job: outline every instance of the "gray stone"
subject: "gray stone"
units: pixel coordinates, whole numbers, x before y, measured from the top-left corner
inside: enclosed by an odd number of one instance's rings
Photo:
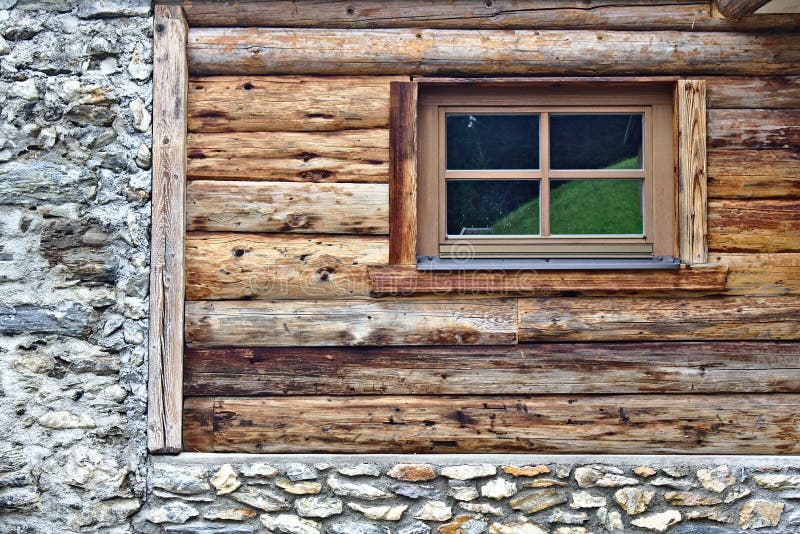
[[[673,510],[667,510],[663,512],[651,514],[632,520],[632,524],[641,528],[658,532],[666,532],[669,528],[682,520],[680,512]]]
[[[4,512],[23,512],[35,510],[39,507],[40,501],[40,497],[37,491],[29,488],[19,489],[16,488],[0,492],[0,513]]]
[[[620,512],[616,511],[610,511],[604,506],[597,509],[596,515],[600,524],[605,531],[612,532],[624,532],[624,524]]]
[[[309,465],[298,463],[291,463],[286,466],[286,475],[288,479],[292,481],[311,480],[315,480],[317,477],[317,473],[315,469]]]
[[[186,524],[184,525],[175,525],[165,527],[164,532],[171,534],[254,534],[254,528],[249,525],[224,525],[224,526],[208,524]]]
[[[354,521],[345,521],[343,522],[335,523],[331,524],[326,527],[326,532],[330,534],[391,534],[391,530],[387,527],[366,522]]]
[[[140,132],[145,132],[149,130],[152,118],[150,113],[145,104],[142,100],[137,98],[130,102],[129,107],[132,115],[134,128]]]
[[[639,484],[638,480],[634,478],[623,476],[622,471],[617,468],[606,466],[584,466],[576,469],[574,473],[574,477],[580,488],[593,487],[602,487],[611,488]]]
[[[278,479],[275,485],[288,493],[295,495],[318,494],[322,489],[322,483],[315,481],[303,481],[293,482],[287,479]]]
[[[487,477],[496,475],[497,470],[496,466],[489,464],[482,464],[478,465],[466,465],[448,466],[441,469],[441,475],[450,479],[463,480],[470,480],[470,479]]]
[[[526,514],[532,514],[537,512],[563,503],[567,501],[567,495],[553,488],[547,489],[535,490],[520,494],[508,502],[514,510],[519,510]]]
[[[655,491],[641,488],[629,487],[617,490],[614,495],[614,498],[621,508],[626,511],[628,515],[636,515],[646,511],[650,503],[655,495]]]
[[[574,509],[589,508],[595,508],[604,507],[608,504],[606,498],[600,495],[595,495],[585,491],[571,493],[572,501],[570,507]]]
[[[150,149],[146,143],[142,143],[137,151],[135,158],[135,162],[137,166],[145,170],[150,169],[152,164],[152,155]]]
[[[511,497],[518,492],[517,485],[513,482],[500,478],[488,482],[481,487],[481,495],[485,497],[498,500]]]
[[[41,426],[52,429],[84,429],[95,428],[96,424],[93,418],[86,414],[75,415],[67,411],[51,411],[39,417],[38,422]]]
[[[733,485],[736,481],[731,475],[729,466],[725,465],[721,465],[712,469],[701,469],[697,471],[697,477],[705,489],[719,493],[723,492],[727,487]]]
[[[137,16],[147,16],[150,12],[150,0],[80,0],[78,6],[77,15],[82,18],[103,18],[114,17]]]
[[[8,205],[28,204],[43,202],[47,202],[59,204],[73,202],[80,202],[90,199],[96,191],[96,180],[87,172],[46,161],[37,160],[23,163],[13,162],[4,166],[0,166],[0,203]]]
[[[489,530],[489,534],[547,534],[548,531],[532,523],[526,518],[522,517],[505,523],[496,522],[491,524]]]
[[[476,519],[472,519],[462,524],[459,529],[459,534],[482,534],[488,530],[489,525],[483,521]]]
[[[695,487],[697,485],[689,480],[678,480],[670,478],[662,477],[658,477],[658,478],[648,481],[649,484],[654,486],[661,487],[667,487],[684,491],[689,490]]]
[[[474,485],[460,481],[455,480],[453,481],[449,481],[448,486],[448,495],[459,501],[471,501],[476,499],[479,497],[479,493],[477,489]]]
[[[154,488],[159,488],[172,493],[184,495],[190,495],[202,493],[211,490],[211,486],[205,481],[206,473],[205,469],[194,466],[173,466],[168,464],[160,463],[153,466],[150,482]]]
[[[241,473],[246,477],[253,477],[270,478],[274,477],[278,474],[278,470],[266,463],[254,463],[254,464],[243,466],[241,469]]]
[[[459,507],[467,511],[476,513],[500,516],[504,514],[503,510],[501,507],[488,503],[460,502]]]
[[[399,521],[402,517],[403,513],[407,510],[408,505],[397,505],[393,506],[389,505],[375,506],[363,506],[357,503],[351,502],[347,504],[350,509],[360,513],[369,519],[376,520]]]
[[[249,508],[240,506],[233,506],[225,504],[216,504],[207,508],[202,511],[202,518],[210,520],[237,521],[245,521],[255,518],[258,514],[253,510]]]
[[[685,513],[685,518],[688,520],[694,520],[703,519],[723,523],[733,523],[736,519],[735,511],[731,509],[726,509],[719,507],[712,507],[710,508],[704,508],[689,510]]]
[[[755,474],[753,479],[760,487],[771,490],[800,489],[800,475],[772,474]]]
[[[376,477],[380,476],[380,469],[375,464],[365,463],[361,463],[356,465],[343,467],[338,469],[337,472],[346,476],[372,476]]]
[[[211,477],[210,481],[216,490],[216,495],[223,495],[231,493],[236,490],[241,486],[241,482],[239,481],[236,473],[230,464],[225,464]]]
[[[393,495],[368,484],[356,483],[348,482],[340,480],[334,475],[329,475],[327,479],[328,486],[335,495],[346,497],[350,497],[368,500],[373,500],[389,498]]]
[[[331,497],[317,496],[307,497],[297,499],[294,504],[297,514],[302,517],[319,518],[325,518],[340,514],[343,510],[343,504],[341,500]]]
[[[734,502],[751,494],[752,491],[746,486],[734,486],[727,492],[724,498],[724,503],[726,504]]]
[[[292,514],[280,514],[276,516],[272,516],[268,514],[263,514],[260,518],[261,523],[271,532],[276,531],[286,534],[320,534],[321,530],[319,523],[308,519],[304,519]]]
[[[663,498],[670,504],[674,506],[711,506],[723,503],[722,498],[718,496],[706,495],[694,492],[686,492],[666,491]]]
[[[583,512],[572,512],[561,510],[555,510],[550,515],[546,521],[551,524],[556,523],[578,525],[585,523],[589,518],[587,513]]]
[[[452,516],[452,509],[446,502],[429,500],[425,502],[412,516],[416,519],[430,521],[443,522],[449,520]]]
[[[757,529],[778,526],[785,506],[784,503],[769,501],[761,499],[753,499],[744,503],[740,509],[739,520],[739,526],[744,529]]]
[[[398,495],[412,499],[427,498],[439,499],[439,492],[432,486],[418,485],[396,485],[391,487],[392,492]]]
[[[230,497],[235,500],[266,512],[274,512],[289,509],[290,503],[283,496],[267,489],[250,487],[242,489],[230,494]]]
[[[43,308],[27,305],[12,307],[8,306],[0,307],[0,334],[7,335],[36,334],[52,334],[79,337],[87,335],[90,321],[90,312],[83,306],[77,303],[66,303],[58,306]]]
[[[402,527],[398,530],[398,534],[430,534],[431,529],[428,525],[420,521],[415,521],[411,523]]]
[[[156,524],[169,523],[184,523],[191,518],[199,515],[199,511],[191,505],[178,501],[172,501],[160,506],[145,510],[144,515],[146,520]]]

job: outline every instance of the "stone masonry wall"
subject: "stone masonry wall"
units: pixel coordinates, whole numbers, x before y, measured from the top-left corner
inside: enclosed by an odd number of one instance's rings
[[[0,532],[130,532],[129,517],[139,509],[144,495],[146,451],[145,434],[147,297],[149,249],[150,128],[152,19],[150,0],[0,0]]]

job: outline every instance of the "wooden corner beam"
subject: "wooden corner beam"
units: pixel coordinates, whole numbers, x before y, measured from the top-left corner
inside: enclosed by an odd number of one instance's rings
[[[761,7],[768,3],[771,0],[716,0],[717,9],[726,19],[737,20],[753,13]]]
[[[155,7],[153,63],[153,137],[151,258],[147,442],[151,453],[176,453],[181,451],[184,314],[184,260],[186,153],[188,67],[186,51],[188,28],[182,7],[159,5]]]
[[[418,86],[417,82],[390,82],[390,138],[389,169],[390,183],[389,194],[390,198],[389,263],[393,265],[416,263],[417,219],[417,103]]]
[[[678,141],[678,207],[679,255],[682,262],[690,265],[706,263],[708,256],[707,233],[707,180],[706,131],[706,82],[702,80],[679,80],[676,85],[676,109]]]

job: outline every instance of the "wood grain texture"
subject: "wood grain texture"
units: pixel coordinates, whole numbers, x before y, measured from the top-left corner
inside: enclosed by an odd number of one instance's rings
[[[800,300],[793,296],[758,297],[743,296],[697,298],[652,297],[644,298],[603,298],[599,297],[532,299],[520,299],[518,303],[519,313],[519,340],[523,342],[546,341],[597,341],[694,340],[787,340],[800,339]]]
[[[190,78],[188,107],[190,132],[276,131],[280,132],[346,130],[356,129],[387,128],[389,117],[389,82],[401,78],[373,77],[255,76],[213,76]]]
[[[756,296],[779,295],[800,295],[800,254],[794,253],[760,254],[746,253],[742,254],[732,253],[720,253],[712,252],[709,256],[709,262],[716,264],[725,265],[728,269],[725,293],[729,295],[749,295]]]
[[[462,452],[593,453],[639,454],[646,453],[738,454],[795,454],[799,452],[800,396],[793,394],[737,395],[625,395],[611,396],[551,395],[529,396],[407,396],[330,397],[326,396],[283,397],[213,397],[213,434],[214,452],[292,453],[328,452],[373,453],[439,453]],[[203,450],[203,442],[193,443],[187,435],[187,450]]]
[[[370,287],[367,272],[367,264],[385,264],[388,260],[388,238],[382,237],[307,236],[281,234],[191,233],[186,236],[186,299],[192,300],[239,299],[280,299],[343,298],[369,295]]]
[[[461,29],[593,29],[733,31],[796,29],[800,21],[800,17],[792,15],[774,16],[750,16],[736,21],[712,15],[709,0],[672,1],[630,0],[594,0],[589,4],[582,4],[569,0],[494,0],[490,2],[432,2],[428,0],[396,0],[389,2],[378,0],[308,0],[301,2],[289,0],[231,0],[221,3],[217,0],[157,0],[161,3],[183,4],[192,26],[252,26],[358,28],[415,28],[419,27]]]
[[[389,131],[385,129],[365,129],[318,132],[257,132],[190,134],[188,138],[188,175],[190,179],[202,178],[246,180],[257,181],[261,180],[315,182],[387,182],[389,170]]]
[[[417,230],[417,107],[418,85],[414,82],[392,82],[390,88],[390,151],[389,164],[390,240],[389,263],[394,264],[415,264],[416,258]]]
[[[800,200],[792,199],[746,199],[744,200],[713,200],[709,202],[708,215],[709,232],[708,241],[710,250],[721,252],[800,252]]]
[[[401,29],[352,30],[338,29],[194,28],[189,33],[190,70],[193,74],[210,75],[316,74],[321,75],[396,75],[400,74],[443,75],[603,75],[793,75],[800,57],[800,33],[749,33],[664,31],[656,32],[577,30],[568,32],[553,30],[509,30],[475,31],[469,30]]]
[[[196,180],[187,185],[187,230],[213,231],[354,234],[388,234],[389,224],[389,203],[388,184],[345,183],[252,182]]]
[[[369,268],[369,278],[372,292],[378,294],[472,294],[489,293],[534,296],[545,296],[562,293],[614,293],[676,291],[721,291],[725,286],[727,268],[723,266],[685,268],[676,270],[630,271],[490,271],[454,271],[432,272],[418,271],[415,266],[376,266]]]
[[[153,54],[154,71],[153,82],[153,122],[152,211],[150,274],[150,300],[147,441],[150,453],[172,453],[181,451],[182,385],[184,278],[183,264],[185,223],[184,210],[186,159],[186,97],[188,76],[186,54],[187,25],[181,7],[158,6],[155,11]]]
[[[205,450],[210,451],[214,450],[214,432],[213,428],[214,418],[214,407],[213,398],[209,397],[186,397],[183,409],[183,447],[185,451]]]
[[[708,148],[743,149],[789,149],[800,152],[800,109],[716,109],[708,111]]]
[[[707,86],[707,101],[709,109],[720,108],[800,108],[800,76],[754,76],[752,77],[712,77],[706,78]]]
[[[323,301],[308,300],[304,301],[190,301],[186,303],[186,343],[193,347],[242,346],[341,346],[364,345],[437,345],[486,344],[507,345],[516,343],[517,307],[514,299],[453,299],[414,298],[385,300],[375,299]]]
[[[771,0],[715,0],[717,8],[722,15],[729,19],[738,19],[751,14],[761,7],[768,3]]]
[[[709,149],[708,154],[708,196],[712,199],[800,198],[800,151],[788,149],[763,150],[723,149]]]
[[[677,143],[678,165],[678,220],[679,256],[682,262],[689,264],[701,264],[707,261],[708,246],[707,241],[707,183],[706,160],[706,83],[701,80],[682,80],[677,82],[675,103],[678,139]]]
[[[527,344],[511,347],[445,347],[188,349],[184,358],[185,395],[216,396],[395,395],[499,395],[677,393],[800,393],[800,344],[763,342],[745,343],[652,342],[648,343],[561,343]]]

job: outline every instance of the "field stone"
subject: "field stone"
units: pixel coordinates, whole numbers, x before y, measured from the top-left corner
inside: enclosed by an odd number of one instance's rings
[[[800,475],[770,474],[757,474],[752,477],[755,483],[761,487],[770,490],[800,489]]]
[[[437,530],[439,534],[462,534],[461,529],[464,524],[474,519],[474,516],[468,515],[458,515],[449,523],[444,524],[439,526]]]
[[[528,466],[523,466],[521,467],[508,465],[501,468],[507,474],[517,477],[532,477],[541,474],[546,474],[550,473],[550,469],[546,465]]]
[[[548,531],[532,523],[525,518],[519,518],[506,523],[502,523],[496,522],[491,524],[489,528],[489,534],[548,534]]]
[[[413,517],[420,520],[442,522],[449,520],[452,516],[452,508],[445,502],[442,501],[428,500],[414,513]]]
[[[629,515],[637,515],[646,511],[650,503],[655,495],[655,491],[641,488],[631,487],[626,487],[616,491],[614,495],[615,500],[624,511]]]
[[[252,477],[273,478],[278,474],[278,470],[266,463],[253,463],[255,464],[248,465],[241,468],[241,473],[246,477]]]
[[[191,518],[199,515],[199,511],[191,505],[178,501],[172,501],[160,506],[146,510],[143,515],[147,521],[157,524],[168,523],[184,523]]]
[[[634,473],[639,476],[646,478],[648,478],[656,474],[658,472],[654,469],[649,467],[644,466],[640,466],[633,469]]]
[[[662,472],[663,472],[669,476],[675,478],[682,478],[686,476],[691,472],[686,468],[667,466],[661,468]]]
[[[723,523],[733,523],[736,518],[734,510],[717,507],[713,507],[709,508],[703,508],[688,510],[685,515],[686,519],[691,520],[703,519]]]
[[[218,504],[206,508],[202,513],[202,518],[210,520],[235,521],[245,521],[255,518],[257,514],[254,510],[242,507],[232,507]]]
[[[321,492],[322,488],[322,483],[315,481],[303,481],[293,482],[287,479],[278,479],[275,485],[288,493],[295,495],[317,494]]]
[[[471,501],[476,499],[480,496],[476,487],[471,484],[460,481],[451,481],[448,482],[448,495],[458,501]]]
[[[516,483],[499,478],[488,482],[481,487],[481,496],[497,500],[511,497],[517,493],[518,489]]]
[[[184,495],[193,495],[205,492],[212,488],[205,479],[207,473],[205,469],[194,466],[175,466],[162,463],[154,464],[149,482],[155,488],[159,488],[172,493]]]
[[[373,524],[374,523],[355,521],[345,521],[328,525],[326,528],[327,534],[391,534],[389,527]]]
[[[328,486],[334,494],[343,497],[349,497],[367,500],[373,500],[391,498],[392,495],[371,485],[362,483],[354,483],[340,480],[334,475],[329,475],[327,479]]]
[[[685,506],[689,507],[696,506],[711,506],[723,503],[722,497],[705,495],[693,492],[686,492],[666,491],[663,498],[670,504],[674,506]]]
[[[554,523],[578,525],[585,523],[589,518],[587,513],[583,512],[572,512],[561,510],[555,510],[550,515],[547,520],[548,523]]]
[[[724,503],[727,504],[735,501],[745,497],[751,494],[752,492],[748,487],[744,486],[735,486],[730,489],[724,498]]]
[[[739,526],[744,529],[755,529],[778,526],[785,505],[781,502],[773,502],[760,499],[753,499],[744,503],[740,511],[739,520]]]
[[[342,513],[343,509],[343,504],[341,500],[331,497],[317,496],[307,497],[297,499],[294,504],[297,514],[302,517],[325,518]]]
[[[232,499],[266,512],[274,512],[284,510],[289,508],[290,504],[283,496],[267,489],[248,487],[249,488],[239,490],[229,495]]]
[[[392,492],[397,495],[412,499],[426,498],[439,499],[440,496],[437,490],[433,486],[417,485],[396,485],[391,488]]]
[[[736,480],[731,476],[730,469],[727,465],[722,465],[712,469],[701,469],[697,471],[696,475],[702,486],[708,490],[718,493],[722,492],[729,486],[735,484]]]
[[[420,521],[415,521],[397,530],[399,534],[430,534],[431,529],[428,525]]]
[[[338,469],[337,472],[346,476],[372,476],[376,477],[380,476],[380,470],[377,465],[368,463],[361,463],[356,465],[343,467]]]
[[[185,525],[174,525],[165,527],[163,531],[167,534],[254,534],[254,528],[249,525],[223,525],[225,526],[206,524],[187,524]]]
[[[494,505],[490,503],[459,502],[459,507],[466,511],[489,515],[502,516],[504,513],[503,509],[499,506]]]
[[[434,469],[430,464],[420,463],[401,463],[392,467],[387,474],[391,478],[408,482],[426,481],[435,479],[437,475]]]
[[[225,464],[211,477],[210,481],[216,490],[216,495],[223,495],[231,493],[240,487],[241,483],[238,479],[237,475],[230,464]]]
[[[360,513],[369,519],[376,520],[399,521],[402,517],[403,513],[407,510],[408,505],[400,505],[392,506],[388,505],[380,506],[363,506],[357,503],[351,502],[347,504],[350,509]]]
[[[667,510],[660,513],[655,513],[632,520],[631,522],[634,526],[658,532],[666,532],[669,528],[682,520],[681,514],[676,510]]]
[[[466,480],[495,476],[497,471],[496,466],[489,464],[482,464],[478,465],[468,465],[448,466],[441,469],[441,475],[451,479],[462,480]]]
[[[564,487],[568,484],[564,481],[559,480],[550,478],[539,478],[528,481],[523,482],[522,485],[523,488],[543,488],[556,486],[559,487]]]
[[[696,487],[696,484],[688,480],[683,480],[664,477],[658,477],[658,478],[648,481],[648,484],[659,487],[667,487],[678,490],[686,491]]]
[[[38,422],[43,427],[57,430],[66,429],[90,429],[96,427],[96,423],[92,417],[86,414],[73,414],[68,411],[50,411],[39,417]]]
[[[603,487],[608,488],[639,484],[639,480],[624,476],[619,468],[608,466],[584,466],[576,469],[573,475],[580,488],[595,487]]]
[[[589,508],[595,508],[604,507],[607,505],[607,501],[605,497],[601,495],[594,495],[585,491],[571,493],[572,501],[570,507],[574,509]]]
[[[482,534],[487,532],[489,525],[485,522],[479,519],[473,519],[463,524],[458,531],[458,534]]]
[[[605,506],[598,508],[596,515],[598,520],[605,531],[612,532],[624,532],[624,524],[620,512],[616,511],[609,511]]]
[[[532,514],[547,508],[552,507],[567,501],[567,495],[554,489],[543,489],[541,490],[533,490],[519,495],[508,502],[514,510],[519,510],[526,514]]]
[[[321,534],[321,526],[316,522],[308,519],[304,519],[292,514],[280,514],[276,516],[272,516],[268,514],[261,514],[260,519],[261,523],[270,531],[277,531],[286,534]]]

